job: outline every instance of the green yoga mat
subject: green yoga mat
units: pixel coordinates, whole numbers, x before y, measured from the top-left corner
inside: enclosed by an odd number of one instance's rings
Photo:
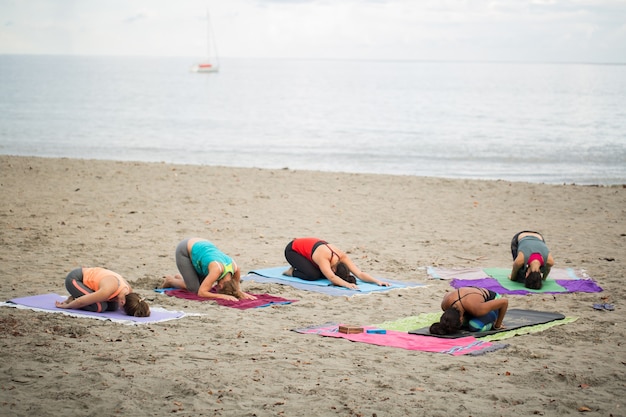
[[[488,275],[497,280],[500,285],[508,290],[523,290],[536,293],[551,292],[568,292],[568,290],[549,277],[544,281],[541,289],[535,290],[526,288],[523,283],[510,280],[508,277],[511,271],[510,269],[500,268],[485,268],[484,272]]]

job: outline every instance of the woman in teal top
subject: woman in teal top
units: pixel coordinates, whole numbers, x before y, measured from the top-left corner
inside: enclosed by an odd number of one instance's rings
[[[176,249],[176,263],[180,274],[166,276],[163,286],[165,288],[178,288],[197,293],[200,297],[235,301],[241,299],[255,299],[257,298],[240,290],[240,271],[236,263],[227,255],[222,252],[211,242],[205,239],[197,238],[190,238],[180,242]],[[214,286],[216,291],[211,291]]]

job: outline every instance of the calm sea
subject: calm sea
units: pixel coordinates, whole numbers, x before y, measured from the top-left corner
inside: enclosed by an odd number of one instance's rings
[[[222,59],[220,73],[202,74],[188,72],[194,60],[178,58],[81,57],[0,55],[0,154],[167,162],[210,165],[387,174],[579,184],[626,184],[626,65],[300,60]]]

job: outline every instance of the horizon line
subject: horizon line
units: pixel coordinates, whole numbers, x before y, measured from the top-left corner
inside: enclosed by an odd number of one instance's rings
[[[567,65],[606,65],[621,66],[626,65],[626,62],[594,61],[555,61],[533,60],[481,59],[412,59],[390,58],[347,58],[325,57],[261,57],[225,56],[220,59],[278,60],[313,61],[354,61],[377,62],[416,63],[493,63],[516,64],[544,64]],[[0,53],[0,56],[31,56],[93,58],[167,58],[188,59],[192,61],[197,61],[198,57],[171,55],[124,55],[102,54],[90,54],[24,53]]]

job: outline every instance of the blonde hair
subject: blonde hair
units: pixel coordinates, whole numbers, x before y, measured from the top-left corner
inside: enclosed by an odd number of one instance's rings
[[[223,294],[235,296],[238,300],[243,298],[243,294],[240,288],[238,281],[232,278],[228,280],[223,283],[221,288],[218,292]]]
[[[132,292],[127,295],[124,306],[124,310],[127,315],[137,317],[146,317],[150,316],[150,309],[148,303],[139,294]]]

